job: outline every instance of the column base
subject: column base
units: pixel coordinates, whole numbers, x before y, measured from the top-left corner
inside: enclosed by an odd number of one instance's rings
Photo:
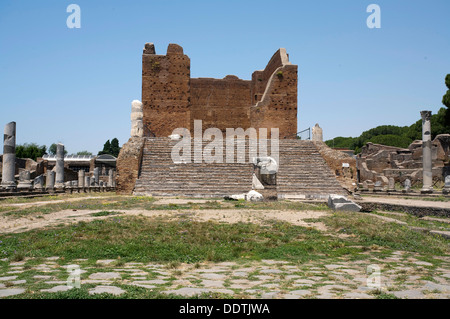
[[[18,187],[17,186],[15,182],[2,182],[0,186],[0,188],[2,188],[8,190],[14,190]]]
[[[421,190],[421,194],[431,194],[433,193],[433,189],[431,188],[422,188]]]

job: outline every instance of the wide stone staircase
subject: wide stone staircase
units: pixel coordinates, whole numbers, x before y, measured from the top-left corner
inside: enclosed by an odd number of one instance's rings
[[[174,163],[172,156],[172,149],[180,141],[173,141],[168,138],[147,138],[144,146],[142,163],[140,173],[134,191],[135,194],[143,194],[157,196],[177,196],[175,195],[194,197],[222,197],[228,195],[245,193],[252,189],[252,183],[253,165],[247,161],[244,163],[225,163],[225,150],[223,153],[223,163],[194,163],[195,158],[194,151],[194,141],[191,139],[191,163]],[[202,149],[209,143],[202,141]]]
[[[141,167],[134,191],[135,195],[170,196],[208,197],[222,197],[228,195],[247,193],[252,187],[253,165],[248,155],[248,143],[235,149],[234,163],[226,163],[226,148],[223,149],[223,163],[195,163],[194,146],[195,141],[191,140],[191,151],[190,162],[174,162],[172,158],[172,148],[180,142],[173,141],[168,138],[147,138],[144,146]],[[346,194],[313,143],[309,141],[293,140],[279,140],[279,167],[277,178],[276,191],[278,198],[324,198],[331,194]],[[246,152],[245,163],[237,163],[236,155],[241,152]],[[210,142],[201,142],[202,150]],[[269,140],[267,150],[270,157],[271,151]]]
[[[307,198],[327,198],[329,194],[333,194],[346,195],[347,193],[337,180],[334,174],[321,155],[315,145],[312,141],[304,140],[285,139],[280,141],[279,152],[279,167],[277,175],[277,188],[278,198],[302,198],[303,196]]]

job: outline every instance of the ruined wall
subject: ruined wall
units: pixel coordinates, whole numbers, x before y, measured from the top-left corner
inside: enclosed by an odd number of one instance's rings
[[[175,128],[189,128],[190,122],[190,113],[189,109],[190,101],[190,60],[188,56],[183,54],[183,49],[179,46],[175,44],[170,44],[166,55],[156,55],[153,44],[146,44],[143,54],[142,63],[142,92],[144,135],[150,135],[149,129],[155,135],[159,137],[166,137],[170,135]]]
[[[251,102],[251,81],[242,80],[235,76],[229,75],[223,79],[201,78],[195,79],[191,79],[191,104],[190,108],[191,112],[191,128],[193,128],[193,120],[202,120],[202,125],[204,130],[211,127],[219,128],[224,134],[227,128],[246,128],[250,127],[249,109]]]
[[[190,59],[183,53],[183,49],[175,44],[170,44],[167,51],[167,55],[156,55],[154,45],[148,42],[145,47],[143,55],[142,90],[144,136],[168,137],[175,128],[188,128],[193,135],[193,120],[202,120],[203,130],[213,127],[218,128],[225,132],[226,128],[267,128],[269,133],[271,128],[280,128],[280,138],[294,138],[297,131],[297,66],[290,63],[285,49],[278,50],[273,56],[264,70],[254,72],[251,81],[242,80],[234,76],[228,76],[223,79],[200,78],[190,79]]]
[[[356,181],[357,183],[356,174],[357,171],[356,166],[356,159],[340,151],[331,148],[327,146],[324,142],[320,141],[313,141],[316,147],[328,165],[335,174],[336,178],[344,189],[348,190],[349,192],[353,192],[356,188]],[[349,167],[343,167],[343,164],[348,164]]]
[[[250,109],[250,119],[252,127],[258,128],[263,127],[267,128],[269,133],[271,128],[279,128],[279,136],[281,139],[286,138],[296,138],[297,128],[297,90],[298,66],[290,63],[285,49],[280,49],[274,55],[269,62],[264,71],[257,71],[252,74],[252,98],[255,103]]]
[[[393,177],[396,182],[402,182],[407,178],[414,182],[422,180],[422,140],[416,140],[405,149],[377,144],[368,143],[361,149],[361,153],[357,157],[357,168],[359,172],[361,182],[368,180],[374,181],[379,180],[381,176],[388,178]],[[433,179],[443,180],[446,174],[449,165],[450,145],[450,134],[443,134],[438,136],[433,140],[431,151],[432,151]]]
[[[116,190],[118,194],[132,194],[137,179],[139,174],[142,157],[142,153],[144,145],[144,137],[132,137],[123,145],[121,149],[117,160],[116,173]]]

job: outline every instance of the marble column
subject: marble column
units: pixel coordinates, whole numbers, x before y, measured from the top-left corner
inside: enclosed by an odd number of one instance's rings
[[[85,175],[85,187],[88,188],[90,187],[90,176]]]
[[[391,177],[389,179],[388,187],[388,191],[393,192],[395,192],[395,179]]]
[[[30,171],[26,170],[22,171],[21,171],[19,175],[19,183],[17,187],[17,189],[22,190],[28,190],[32,189],[33,186],[30,177]]]
[[[58,188],[64,188],[64,145],[62,144],[57,144],[56,161],[56,170],[55,187]]]
[[[99,186],[99,168],[97,167],[98,168],[94,168],[94,178],[95,186]]]
[[[85,171],[82,169],[78,171],[78,187],[82,188],[86,187],[84,186],[85,184]]]
[[[432,150],[431,129],[431,111],[421,111],[422,123],[422,138],[423,140],[422,145],[422,149],[423,155],[422,153],[423,167],[423,187],[421,191],[423,193],[433,193],[432,181],[433,183],[432,176],[432,153],[431,148]]]
[[[12,190],[16,189],[15,174],[15,164],[16,158],[15,154],[16,132],[16,122],[11,122],[6,125],[4,131],[3,161],[2,174],[2,180],[1,185],[3,188]]]
[[[46,188],[48,190],[53,190],[55,186],[55,177],[56,173],[54,171],[50,170],[47,171]]]
[[[114,174],[113,169],[109,169],[108,176],[108,187],[113,187],[114,182],[113,181],[113,176]]]

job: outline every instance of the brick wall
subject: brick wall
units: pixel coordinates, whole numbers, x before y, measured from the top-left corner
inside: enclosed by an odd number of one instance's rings
[[[297,131],[297,66],[290,63],[285,50],[281,49],[274,54],[264,70],[254,72],[251,81],[239,79],[235,76],[228,76],[223,79],[200,78],[190,79],[190,60],[181,47],[175,44],[170,44],[166,55],[156,55],[153,44],[146,44],[143,55],[142,82],[142,96],[144,119],[144,131],[146,136],[153,134],[159,137],[168,137],[175,128],[188,128],[193,135],[193,120],[203,120],[203,130],[212,127],[220,128],[224,133],[226,128],[267,128],[270,133],[270,128],[280,128],[280,138],[294,138]]]
[[[144,50],[142,68],[142,94],[144,131],[148,136],[147,128],[159,137],[166,137],[170,135],[174,129],[180,127],[185,128],[189,128],[190,122],[190,112],[189,108],[190,100],[190,61],[189,57],[183,54],[183,50],[179,45],[170,44],[166,55],[158,55],[154,54],[154,48],[148,47]]]
[[[193,128],[193,120],[202,120],[202,125],[204,130],[208,128],[218,128],[225,133],[227,128],[250,128],[249,107],[251,100],[251,90],[250,92],[251,81],[241,80],[234,76],[228,76],[223,79],[215,79],[207,78],[191,79],[191,103],[190,107],[191,111],[191,128]]]

